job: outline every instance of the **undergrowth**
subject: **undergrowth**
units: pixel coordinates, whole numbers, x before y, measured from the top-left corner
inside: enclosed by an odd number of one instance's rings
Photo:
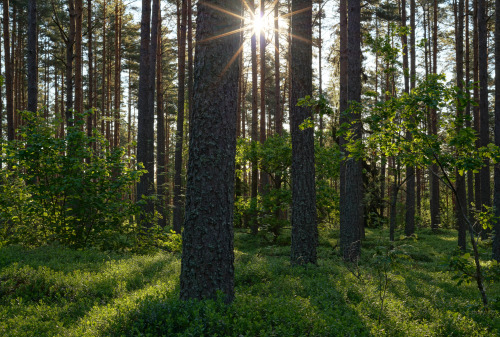
[[[285,233],[274,245],[241,231],[235,233],[235,273],[236,297],[233,305],[227,306],[219,300],[181,302],[178,298],[179,290],[180,254],[159,251],[146,255],[104,252],[96,250],[72,250],[57,246],[43,247],[29,250],[18,246],[0,247],[0,336],[491,336],[500,334],[500,285],[493,283],[487,285],[492,304],[488,310],[483,310],[479,295],[473,284],[458,284],[442,264],[456,246],[455,232],[444,230],[437,234],[424,230],[419,231],[415,239],[398,239],[395,245],[403,259],[395,261],[385,231],[367,230],[367,237],[363,243],[362,258],[356,265],[345,265],[337,254],[337,231],[321,231],[318,266],[292,267],[289,262],[289,233]],[[485,260],[489,247],[482,247]]]

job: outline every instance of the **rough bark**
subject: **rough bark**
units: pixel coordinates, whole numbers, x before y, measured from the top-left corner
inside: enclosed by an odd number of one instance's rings
[[[28,5],[28,111],[35,112],[37,111],[38,89],[38,69],[37,34],[37,0],[29,0]]]
[[[345,150],[346,156],[345,165],[345,180],[342,186],[343,190],[340,208],[342,213],[340,227],[340,246],[343,257],[346,261],[354,261],[359,258],[361,245],[360,238],[360,226],[362,225],[363,215],[362,167],[362,163],[360,159],[353,157],[349,157],[349,152]],[[360,118],[360,113],[357,108],[356,103],[361,101],[361,33],[360,16],[361,8],[359,0],[352,0],[348,2],[348,36],[347,40],[348,46],[348,79],[347,98],[351,105],[345,118],[350,122],[354,141],[361,138],[362,128]]]
[[[315,170],[314,161],[314,127],[308,127],[301,130],[300,126],[308,119],[312,118],[312,111],[310,107],[297,106],[298,100],[308,95],[312,95],[312,0],[292,0],[292,12],[296,13],[292,18],[291,72],[291,107],[290,111],[292,146],[292,169],[291,173],[292,185],[292,215],[291,219],[292,227],[291,262],[299,265],[311,263],[315,264],[317,259],[316,252],[318,241],[318,234],[316,216]]]
[[[186,29],[187,7],[186,0],[182,0],[181,17],[179,28],[179,42],[178,65],[178,105],[177,126],[175,144],[174,185],[173,218],[173,227],[175,232],[180,233],[183,220],[183,209],[181,192],[182,188],[182,181],[181,177],[182,171],[182,153],[184,133],[183,130],[184,124],[185,83],[185,65],[186,43]]]
[[[154,118],[151,112],[149,101],[150,71],[150,43],[151,21],[151,0],[142,0],[141,29],[141,37],[139,75],[138,112],[137,161],[143,163],[144,167],[147,171],[141,178],[137,186],[137,200],[141,200],[142,198],[151,196],[154,192]],[[154,209],[153,203],[149,200],[143,205],[143,209],[146,214],[152,214]]]
[[[186,195],[186,209],[184,226],[180,289],[181,299],[191,299],[214,298],[218,290],[224,292],[227,302],[234,300],[234,286],[233,217],[236,138],[236,109],[239,66],[239,62],[231,62],[231,58],[237,53],[240,43],[239,34],[232,34],[222,39],[210,39],[216,35],[238,29],[241,20],[216,9],[209,5],[239,14],[241,2],[230,0],[212,0],[198,3],[194,76],[192,134],[190,138],[188,172]],[[216,30],[216,26],[225,28]]]
[[[339,122],[340,126],[347,121],[345,117],[346,110],[348,106],[347,102],[348,102],[347,92],[348,70],[347,39],[348,35],[347,28],[347,0],[340,0],[339,8],[340,16],[340,54],[339,77],[339,112],[340,110]],[[340,162],[340,172],[339,211],[340,223],[345,223],[344,219],[345,217],[345,209],[343,206],[346,200],[345,197],[345,183],[346,179],[345,170],[345,161]],[[339,137],[339,144],[342,152],[345,152],[345,141],[343,137]],[[383,215],[383,209],[381,211]]]

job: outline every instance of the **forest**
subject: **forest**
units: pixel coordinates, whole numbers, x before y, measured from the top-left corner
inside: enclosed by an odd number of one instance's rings
[[[2,0],[0,39],[0,336],[500,336],[500,66],[500,0],[9,0]]]

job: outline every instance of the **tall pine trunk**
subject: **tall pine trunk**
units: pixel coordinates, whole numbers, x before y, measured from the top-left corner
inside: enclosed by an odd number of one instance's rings
[[[150,45],[151,21],[151,0],[142,0],[141,31],[140,61],[139,68],[139,83],[138,106],[138,124],[137,147],[137,161],[143,163],[144,167],[147,171],[141,178],[137,186],[137,200],[141,200],[144,197],[148,197],[154,194],[154,116],[151,111],[149,102],[150,94],[150,54],[151,50]],[[149,215],[153,214],[154,206],[151,200],[147,200],[143,206],[144,212]],[[147,226],[151,224],[144,224]]]
[[[500,65],[500,0],[496,0],[495,3],[496,7],[495,8],[495,145],[500,147]],[[492,249],[493,251],[493,259],[494,259],[500,262],[500,164],[496,164],[494,170],[494,201],[496,220],[494,224],[494,236]]]
[[[194,67],[193,113],[189,151],[186,196],[186,207],[183,237],[183,246],[180,283],[180,295],[182,299],[190,299],[215,298],[218,290],[225,294],[227,303],[234,299],[234,284],[233,219],[236,140],[236,121],[239,63],[231,60],[240,47],[240,34],[231,34],[222,39],[211,39],[216,35],[237,30],[240,26],[240,19],[226,14],[212,7],[213,3],[227,12],[241,13],[241,2],[230,0],[207,1],[198,2],[198,10]],[[223,29],[214,29],[224,22]]]
[[[179,33],[178,73],[178,105],[177,126],[175,144],[174,184],[173,225],[174,231],[180,234],[183,220],[182,185],[182,153],[184,133],[184,118],[185,88],[185,62],[186,40],[186,29],[187,7],[186,0],[182,0],[180,26],[178,27]]]
[[[298,100],[312,94],[312,44],[307,41],[312,41],[312,0],[292,0],[292,13],[297,13],[292,16],[291,74],[291,103],[290,112],[292,147],[292,165],[291,178],[293,182],[292,187],[292,215],[291,220],[292,228],[291,263],[300,265],[311,263],[315,264],[317,259],[316,249],[318,242],[318,233],[316,217],[316,200],[314,154],[314,127],[300,128],[301,124],[308,119],[312,118],[312,111],[310,107],[297,106]]]
[[[28,111],[35,112],[37,111],[38,92],[38,68],[37,61],[38,63],[37,40],[37,0],[29,0],[28,5]]]

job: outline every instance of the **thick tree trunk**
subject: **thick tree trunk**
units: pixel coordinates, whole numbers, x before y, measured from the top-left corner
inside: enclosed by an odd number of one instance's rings
[[[236,141],[236,110],[239,66],[238,62],[231,62],[231,58],[236,54],[240,45],[239,34],[232,34],[222,39],[211,39],[217,34],[238,30],[241,20],[209,6],[214,3],[219,7],[233,13],[240,13],[241,2],[230,0],[198,2],[194,80],[192,134],[190,138],[185,220],[184,224],[182,261],[180,283],[180,295],[182,299],[199,298],[215,298],[218,290],[226,295],[226,302],[231,302],[234,298],[233,205]],[[224,22],[224,29],[215,31],[215,27],[220,27],[220,22]]]
[[[340,113],[339,120],[339,126],[348,121],[347,120],[344,113],[348,107],[347,87],[348,89],[348,70],[347,39],[348,35],[347,28],[347,0],[340,0],[339,8],[340,16],[340,53],[339,76],[339,109]],[[339,198],[340,223],[344,223],[345,211],[344,213],[345,208],[343,206],[346,200],[345,197],[345,182],[346,178],[345,171],[345,161],[340,162],[340,185]],[[345,152],[345,141],[343,137],[338,138],[341,151]],[[382,193],[382,199],[383,197],[383,191]],[[383,215],[383,209],[381,211]]]
[[[292,185],[292,231],[291,260],[292,264],[301,264],[316,263],[317,258],[316,249],[318,242],[318,233],[316,215],[315,170],[314,161],[314,127],[309,127],[301,130],[300,125],[306,120],[313,117],[311,107],[297,106],[299,99],[312,94],[312,44],[306,41],[312,41],[312,0],[292,0],[292,12],[296,13],[292,18],[291,72],[292,97],[290,111],[292,146],[292,169],[291,173]]]
[[[137,200],[141,200],[144,197],[148,197],[154,194],[154,116],[151,111],[149,102],[150,96],[150,54],[151,50],[150,45],[151,21],[151,0],[142,0],[141,31],[140,61],[139,74],[138,114],[137,161],[143,163],[144,167],[147,171],[141,178],[137,188]],[[154,206],[152,202],[148,200],[143,207],[145,214],[153,214]],[[152,224],[144,224],[148,226]]]
[[[363,204],[362,169],[362,164],[361,160],[351,157],[346,156],[345,167],[345,180],[343,186],[344,189],[340,207],[343,214],[340,225],[340,246],[343,257],[346,261],[355,261],[359,259],[361,246],[360,229],[363,219]],[[362,127],[360,119],[360,112],[356,106],[356,103],[361,101],[361,32],[360,15],[361,9],[360,0],[351,0],[348,4],[348,71],[349,75],[348,80],[347,98],[351,103],[350,111],[347,116],[348,121],[352,123],[351,129],[353,133],[353,140],[361,139],[362,133]]]
[[[182,0],[181,17],[179,29],[179,44],[178,67],[178,108],[177,125],[175,149],[175,160],[174,169],[175,169],[174,182],[173,229],[180,234],[183,220],[183,205],[181,193],[182,189],[182,181],[181,177],[182,171],[182,153],[184,133],[183,131],[184,125],[184,114],[185,92],[185,64],[186,42],[186,30],[187,8],[186,0]]]
[[[37,37],[37,0],[29,0],[28,5],[28,111],[37,112],[38,90],[38,66]]]

